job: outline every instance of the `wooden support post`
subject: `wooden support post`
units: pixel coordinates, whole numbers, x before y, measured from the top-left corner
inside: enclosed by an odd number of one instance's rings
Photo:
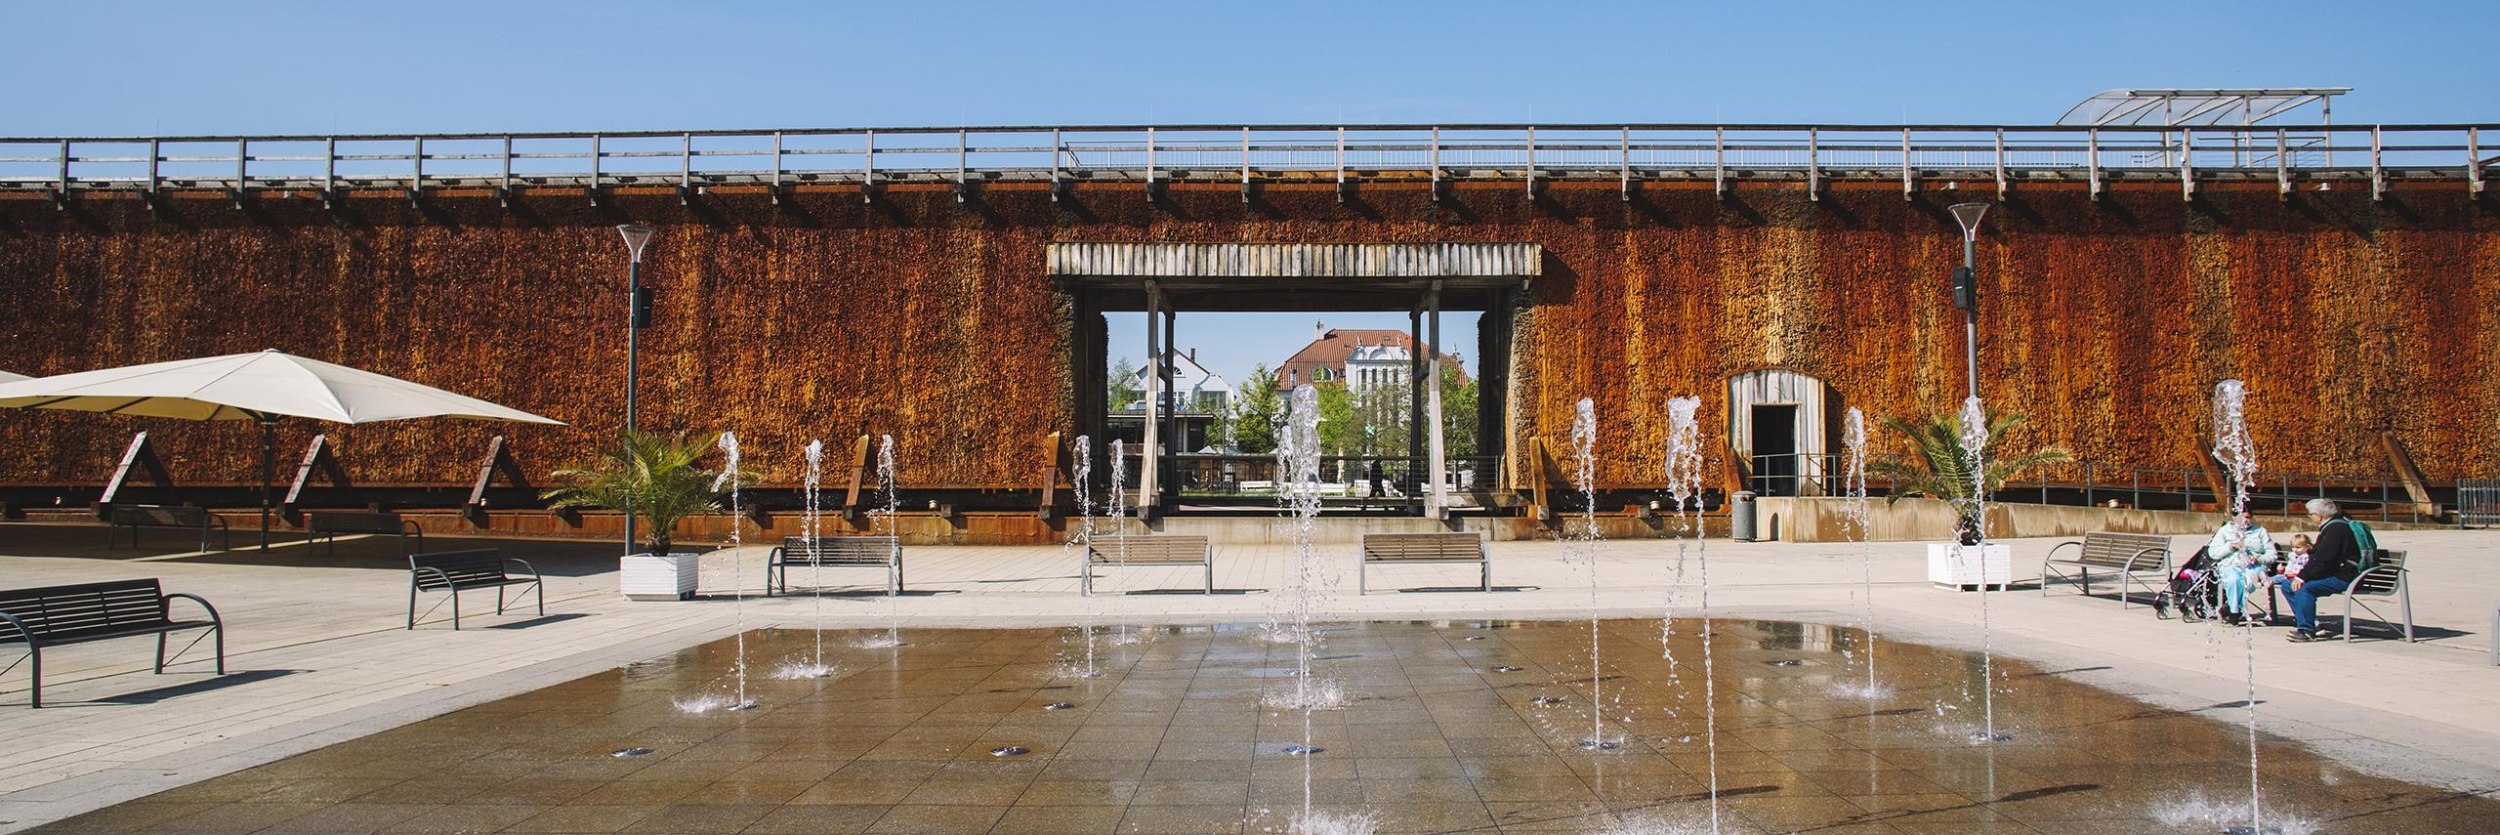
[[[155,486],[161,488],[170,488],[174,486],[163,463],[154,451],[145,430],[136,433],[100,495],[96,508],[99,518],[106,518],[109,506],[115,502],[121,489],[129,483],[135,469]]]
[[[1547,522],[1553,518],[1549,496],[1550,474],[1554,468],[1547,451],[1545,439],[1539,437],[1531,439],[1529,450],[1529,481],[1531,517],[1539,522]]]
[[[1425,378],[1421,384],[1426,386],[1427,453],[1427,516],[1436,519],[1444,518],[1449,508],[1446,476],[1446,452],[1444,430],[1440,356],[1441,334],[1440,321],[1442,281],[1436,280],[1431,283],[1427,297],[1429,338]]]
[[[1159,416],[1162,404],[1163,380],[1163,298],[1157,281],[1146,281],[1147,301],[1147,326],[1145,407],[1143,415],[1143,444],[1135,504],[1141,518],[1149,517],[1158,494],[1162,438]]]
[[[852,464],[842,509],[841,516],[848,521],[857,521],[861,516],[863,498],[874,488],[868,482],[873,472],[872,436],[868,434],[862,434],[857,439],[851,459]]]
[[[327,442],[324,434],[314,436],[299,464],[292,482],[279,507],[280,516],[294,522],[300,514],[299,507],[303,494],[316,472],[327,478],[333,487],[342,491],[353,491],[353,486],[347,473]]]
[[[1074,486],[1070,473],[1067,452],[1062,441],[1062,432],[1052,432],[1046,436],[1044,447],[1045,468],[1041,482],[1038,515],[1040,519],[1047,521],[1056,517],[1057,491],[1063,482]]]
[[[2415,514],[2434,520],[2438,518],[2440,509],[2432,497],[2426,480],[2410,455],[2408,450],[2392,429],[2382,429],[2379,433],[2380,444],[2415,507]]]
[[[472,525],[483,528],[487,525],[487,506],[486,491],[498,472],[502,473],[511,487],[527,490],[530,486],[512,453],[510,444],[503,435],[493,436],[481,462],[470,493],[462,509],[462,514]]]

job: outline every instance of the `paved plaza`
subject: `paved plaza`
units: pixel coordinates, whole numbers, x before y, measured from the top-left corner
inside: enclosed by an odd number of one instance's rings
[[[407,571],[386,540],[344,541],[335,557],[288,542],[271,552],[181,552],[162,535],[145,548],[106,549],[95,526],[0,525],[0,576],[19,587],[150,576],[216,603],[230,627],[229,677],[211,677],[202,644],[164,676],[150,676],[144,638],[69,646],[46,652],[46,708],[26,710],[23,666],[0,678],[0,830],[14,831],[189,784],[769,626],[1052,628],[1084,623],[1206,624],[1261,621],[1282,611],[1293,550],[1287,546],[1218,546],[1217,594],[1078,594],[1073,556],[1057,547],[931,547],[906,549],[912,594],[892,599],[866,593],[882,579],[878,571],[825,569],[822,581],[839,594],[762,598],[763,548],[717,553],[705,561],[701,601],[632,603],[617,596],[612,543],[444,540],[506,549],[548,573],[547,614],[492,615],[491,605],[471,605],[457,633],[439,609],[415,631],[404,630]],[[1663,615],[1681,563],[1680,616],[1697,612],[1705,557],[1713,615],[1854,625],[1862,615],[1862,573],[1871,569],[1873,626],[1882,637],[1949,648],[1979,648],[1984,616],[1996,651],[2039,670],[2167,708],[2238,722],[2248,690],[2239,633],[2166,620],[2064,587],[1983,595],[1935,588],[1924,582],[1923,545],[1634,541],[1598,544],[1598,591],[1557,542],[1494,543],[1496,592],[1388,591],[1462,585],[1474,579],[1468,566],[1410,566],[1374,574],[1375,593],[1353,595],[1353,549],[1327,546],[1345,589],[1320,603],[1321,620],[1568,620],[1590,615],[1633,618]],[[2363,773],[2478,794],[2500,789],[2500,693],[2486,655],[2493,600],[2479,564],[2500,533],[2389,530],[2382,546],[2409,550],[2419,644],[2370,637],[2353,643],[2288,644],[2280,627],[2259,630],[2253,643],[2262,723],[2281,740]],[[1135,568],[1106,573],[1100,589],[1190,588],[1193,569]],[[2052,540],[2014,541],[2018,577],[2028,577]]]

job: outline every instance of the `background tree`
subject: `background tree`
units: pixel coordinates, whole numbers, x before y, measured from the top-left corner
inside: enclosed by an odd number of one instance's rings
[[[1110,411],[1123,411],[1144,398],[1137,367],[1124,357],[1111,369],[1107,383],[1108,406]]]
[[[1464,458],[1476,456],[1480,447],[1478,413],[1480,405],[1478,384],[1472,379],[1465,379],[1455,363],[1443,365],[1441,378],[1442,396],[1442,420],[1446,455],[1452,458]]]
[[[1275,450],[1278,426],[1283,418],[1285,401],[1275,384],[1274,374],[1264,363],[1255,367],[1250,376],[1240,387],[1228,415],[1228,434],[1236,448],[1245,453],[1269,453]]]

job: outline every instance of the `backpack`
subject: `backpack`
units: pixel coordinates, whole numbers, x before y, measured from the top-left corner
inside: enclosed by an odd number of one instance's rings
[[[2367,525],[2360,521],[2347,518],[2342,521],[2346,524],[2355,544],[2357,557],[2353,571],[2356,575],[2376,567],[2379,563],[2380,552],[2374,536]]]

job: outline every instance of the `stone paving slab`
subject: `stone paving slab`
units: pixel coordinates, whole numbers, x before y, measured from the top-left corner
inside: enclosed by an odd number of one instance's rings
[[[1051,546],[907,548],[911,595],[882,597],[876,572],[825,570],[827,593],[761,599],[764,547],[714,553],[703,561],[703,599],[679,603],[628,603],[614,594],[614,543],[443,538],[446,543],[502,547],[549,572],[548,618],[470,613],[460,633],[439,620],[405,631],[406,567],[387,540],[344,541],[336,558],[287,544],[270,553],[103,549],[97,527],[0,524],[0,583],[13,587],[149,576],[212,600],[229,619],[230,676],[217,680],[198,662],[152,677],[144,638],[63,647],[46,653],[46,708],[24,709],[24,667],[0,675],[0,822],[0,831],[47,821],[701,643],[741,629],[772,625],[1029,627],[1095,623],[1197,623],[1265,620],[1283,607],[1294,549],[1288,546],[1218,546],[1218,594],[1136,593],[1079,597],[1074,552]],[[1645,540],[1597,544],[1598,590],[1592,595],[1587,567],[1555,542],[1495,543],[1495,593],[1385,591],[1471,583],[1471,566],[1400,566],[1374,575],[1382,590],[1352,594],[1352,547],[1322,548],[1344,589],[1317,604],[1321,619],[1576,618],[1659,616],[1673,596],[1682,614],[1703,602],[1699,588],[1674,585],[1678,563],[1693,581],[1707,558],[1714,612],[1853,624],[1867,612],[1863,576],[1871,571],[1876,631],[1943,646],[1978,647],[1983,595],[1932,588],[1924,582],[1923,545],[1672,542]],[[2343,759],[2379,757],[2434,784],[2484,791],[2500,786],[2500,671],[2484,664],[2494,586],[2482,578],[2500,533],[2391,530],[2381,540],[2411,552],[2416,618],[2428,640],[2289,645],[2278,629],[2259,629],[2253,640],[2261,711]],[[1983,596],[1996,649],[2167,705],[2205,708],[2247,698],[2240,633],[2156,619],[2143,606],[2122,610],[2114,599],[2020,589]],[[1106,573],[1102,588],[1189,588],[1194,568],[1135,568]],[[2030,577],[2052,540],[2015,541],[2017,577]]]

